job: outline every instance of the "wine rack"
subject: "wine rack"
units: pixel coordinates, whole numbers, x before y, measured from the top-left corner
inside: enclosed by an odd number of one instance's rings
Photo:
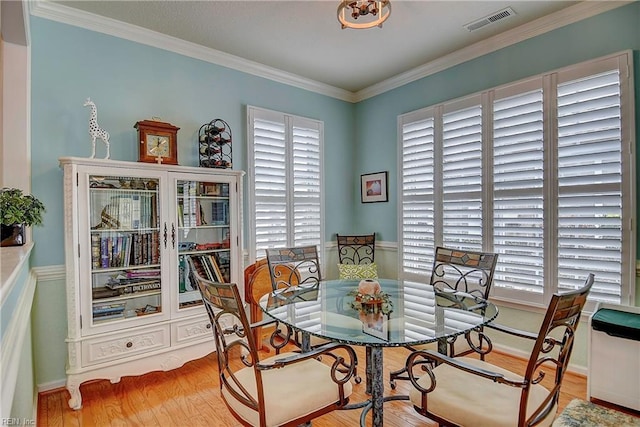
[[[213,119],[213,120],[201,126],[199,130],[199,164],[201,167],[214,168],[232,168],[232,135],[231,130],[227,122],[221,119]]]

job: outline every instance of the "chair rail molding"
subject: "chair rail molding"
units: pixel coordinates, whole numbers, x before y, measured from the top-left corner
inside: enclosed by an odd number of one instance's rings
[[[66,278],[65,267],[64,265],[49,265],[51,266],[33,267],[32,270],[36,277],[38,282],[52,281],[59,280],[63,280]]]

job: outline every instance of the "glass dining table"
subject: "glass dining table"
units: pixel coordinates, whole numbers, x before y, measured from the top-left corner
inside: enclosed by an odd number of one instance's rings
[[[441,292],[426,284],[399,280],[377,279],[384,298],[374,301],[368,301],[357,294],[360,280],[330,280],[314,285],[286,288],[264,295],[260,301],[261,308],[270,317],[302,334],[302,351],[309,351],[311,335],[335,342],[365,347],[366,361],[366,392],[370,397],[367,401],[347,405],[344,409],[363,408],[359,423],[364,426],[368,411],[372,412],[372,427],[383,426],[383,402],[391,400],[408,400],[408,396],[394,395],[384,397],[383,356],[383,347],[413,346],[433,342],[438,342],[438,351],[446,354],[447,340],[487,324],[496,318],[498,311],[494,304],[469,294],[454,292]]]

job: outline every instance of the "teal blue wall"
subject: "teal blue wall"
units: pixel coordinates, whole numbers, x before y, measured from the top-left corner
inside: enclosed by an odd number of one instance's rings
[[[67,335],[66,304],[65,283],[64,279],[44,280],[40,279],[37,285],[32,308],[32,321],[34,358],[33,362],[36,378],[36,384],[43,385],[55,384],[55,387],[60,387],[59,381],[66,379],[67,348],[65,342]]]
[[[480,91],[573,64],[629,49],[634,51],[636,115],[636,143],[640,142],[640,19],[640,3],[636,2],[536,37],[464,63],[356,104],[356,122],[358,126],[357,144],[355,157],[358,161],[356,168],[374,172],[384,170],[389,170],[390,203],[355,204],[354,213],[359,220],[358,228],[364,230],[377,230],[382,241],[397,241],[397,119],[399,115],[448,100],[476,93]]]
[[[88,157],[92,151],[88,129],[89,109],[82,106],[89,96],[98,107],[98,123],[111,134],[111,159],[137,161],[136,131],[132,126],[138,121],[156,116],[179,127],[178,137],[180,165],[197,166],[197,136],[199,127],[215,118],[222,118],[228,122],[233,132],[233,168],[246,170],[246,105],[252,105],[321,120],[325,125],[325,161],[329,171],[325,182],[327,190],[326,210],[338,214],[328,216],[326,222],[327,237],[339,230],[349,230],[349,215],[339,214],[350,209],[352,194],[348,185],[352,175],[350,164],[353,135],[353,104],[250,75],[206,62],[110,36],[39,18],[31,17],[32,56],[32,192],[48,206],[43,227],[34,227],[34,238],[38,243],[32,258],[34,266],[55,265],[64,263],[63,234],[62,172],[57,165],[60,156]],[[104,157],[104,148],[98,140],[97,157]]]

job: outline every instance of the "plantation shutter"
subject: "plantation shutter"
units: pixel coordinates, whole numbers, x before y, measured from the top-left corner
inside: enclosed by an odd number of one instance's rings
[[[544,206],[543,202],[544,164],[543,90],[539,87],[530,91],[497,99],[493,103],[493,251],[500,254],[494,277],[494,293],[500,294],[500,288],[534,292],[541,295],[544,291]],[[536,79],[533,84],[540,87],[540,79]],[[542,296],[536,300],[542,302]]]
[[[443,209],[442,215],[443,221],[443,234],[442,241],[444,246],[470,250],[479,251],[483,250],[482,209],[482,108],[479,104],[471,107],[443,114],[443,133],[442,175]]]
[[[597,278],[590,297],[619,304],[622,278],[622,151],[620,77],[618,69],[560,83],[557,87],[558,162],[558,281],[560,290],[576,289],[584,283],[586,272],[593,272]]]
[[[294,122],[292,134],[293,144],[293,220],[294,224],[293,237],[294,246],[320,245],[321,227],[321,204],[320,191],[321,185],[320,152],[320,130],[317,123],[306,123],[300,120],[298,124]]]
[[[253,124],[254,185],[255,243],[258,258],[265,256],[265,249],[271,247],[283,247],[287,245],[287,203],[285,126],[284,121],[274,121],[255,118]]]
[[[401,253],[402,271],[399,273],[406,277],[425,278],[431,272],[435,247],[434,224],[434,117],[428,117],[406,124],[401,124],[402,138],[402,175],[401,234],[402,238]]]
[[[625,52],[542,75],[399,116],[399,129],[402,139],[400,224],[402,277],[423,281],[429,276],[434,244],[463,249],[492,251],[499,255],[492,293],[494,297],[543,307],[554,292],[572,290],[582,286],[588,273],[593,272],[596,278],[589,299],[627,305],[634,301],[636,232],[633,225],[636,212],[635,199],[634,102],[631,76],[632,54]]]
[[[249,239],[249,247],[255,248],[255,258],[265,257],[265,248],[273,248],[312,245],[317,245],[319,254],[322,254],[322,180],[321,143],[323,136],[323,126],[321,122],[267,110],[248,107],[249,198],[250,208],[249,216],[253,229]]]

